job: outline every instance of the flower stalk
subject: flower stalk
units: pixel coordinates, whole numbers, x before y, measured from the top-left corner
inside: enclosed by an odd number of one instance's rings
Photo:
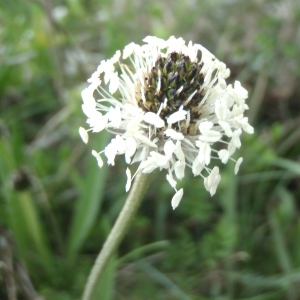
[[[150,174],[146,174],[139,172],[136,177],[133,185],[126,201],[114,225],[97,258],[88,278],[85,288],[83,296],[83,300],[94,300],[96,296],[96,292],[103,274],[106,266],[112,256],[121,242],[124,237],[131,222],[142,200],[147,188],[150,178]]]

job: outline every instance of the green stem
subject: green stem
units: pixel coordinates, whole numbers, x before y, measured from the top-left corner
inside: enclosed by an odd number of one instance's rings
[[[102,249],[99,254],[91,271],[86,284],[83,296],[83,300],[95,300],[95,294],[105,268],[109,260],[114,253],[121,242],[127,231],[128,227],[136,212],[142,200],[147,188],[150,176],[149,174],[144,174],[139,172],[136,177],[133,185],[126,201],[107,239],[104,244]]]

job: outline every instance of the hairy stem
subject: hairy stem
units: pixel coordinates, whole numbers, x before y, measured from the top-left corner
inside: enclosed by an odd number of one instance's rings
[[[83,296],[83,300],[95,300],[95,294],[105,268],[109,260],[116,250],[121,242],[127,231],[128,227],[136,212],[142,200],[147,188],[150,176],[149,174],[144,174],[140,172],[136,177],[133,185],[126,201],[114,225],[97,258],[88,278],[85,288]]]

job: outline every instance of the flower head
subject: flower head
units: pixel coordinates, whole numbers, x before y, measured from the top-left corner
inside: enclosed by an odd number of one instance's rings
[[[102,164],[101,154],[107,157],[107,164],[114,165],[116,155],[124,155],[127,164],[139,162],[138,172],[149,173],[157,169],[166,169],[166,178],[176,192],[172,200],[173,209],[177,207],[183,195],[183,189],[176,190],[177,181],[184,177],[186,167],[190,168],[195,176],[199,175],[203,178],[205,187],[213,196],[221,179],[218,167],[212,163],[218,160],[225,164],[230,160],[236,161],[235,170],[236,174],[243,158],[235,160],[231,157],[241,145],[240,136],[243,131],[252,134],[254,130],[243,113],[249,108],[245,102],[248,94],[238,80],[232,85],[227,85],[225,79],[230,75],[230,70],[201,45],[189,42],[187,46],[182,38],[171,37],[166,41],[149,35],[143,40],[146,44],[140,45],[132,43],[125,47],[121,56],[121,51],[117,51],[111,59],[101,62],[97,70],[88,81],[90,85],[82,92],[83,103],[82,108],[87,117],[87,122],[90,128],[86,130],[81,127],[79,132],[84,142],[88,142],[88,131],[99,132],[105,129],[115,135],[103,151],[92,151],[101,168]],[[134,177],[127,167],[127,178],[126,191],[130,189],[131,181]]]

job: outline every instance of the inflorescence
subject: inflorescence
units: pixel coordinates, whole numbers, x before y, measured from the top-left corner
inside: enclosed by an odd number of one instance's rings
[[[90,85],[82,92],[83,103],[82,108],[87,117],[88,130],[80,127],[79,132],[84,142],[88,143],[88,131],[98,132],[105,129],[115,136],[101,152],[93,150],[92,154],[96,157],[99,166],[103,167],[102,154],[106,156],[108,165],[114,165],[116,155],[125,155],[126,164],[140,162],[137,172],[150,173],[157,169],[165,169],[167,173],[166,178],[176,192],[172,200],[173,209],[177,207],[183,195],[183,189],[176,190],[177,180],[184,178],[186,166],[190,168],[195,176],[199,175],[203,178],[205,187],[213,196],[221,179],[218,166],[213,166],[213,161],[220,160],[225,164],[230,160],[235,162],[235,175],[238,171],[242,158],[236,160],[231,157],[241,145],[240,136],[243,131],[252,135],[254,131],[244,114],[248,107],[245,101],[249,95],[238,80],[228,86],[225,81],[231,71],[202,45],[190,43],[186,45],[184,39],[171,37],[167,41],[149,36],[144,39],[145,44],[139,45],[132,43],[124,47],[122,58],[119,50],[111,59],[101,62],[97,70],[88,81]],[[126,191],[130,189],[132,178],[128,167],[126,171],[127,178]]]

